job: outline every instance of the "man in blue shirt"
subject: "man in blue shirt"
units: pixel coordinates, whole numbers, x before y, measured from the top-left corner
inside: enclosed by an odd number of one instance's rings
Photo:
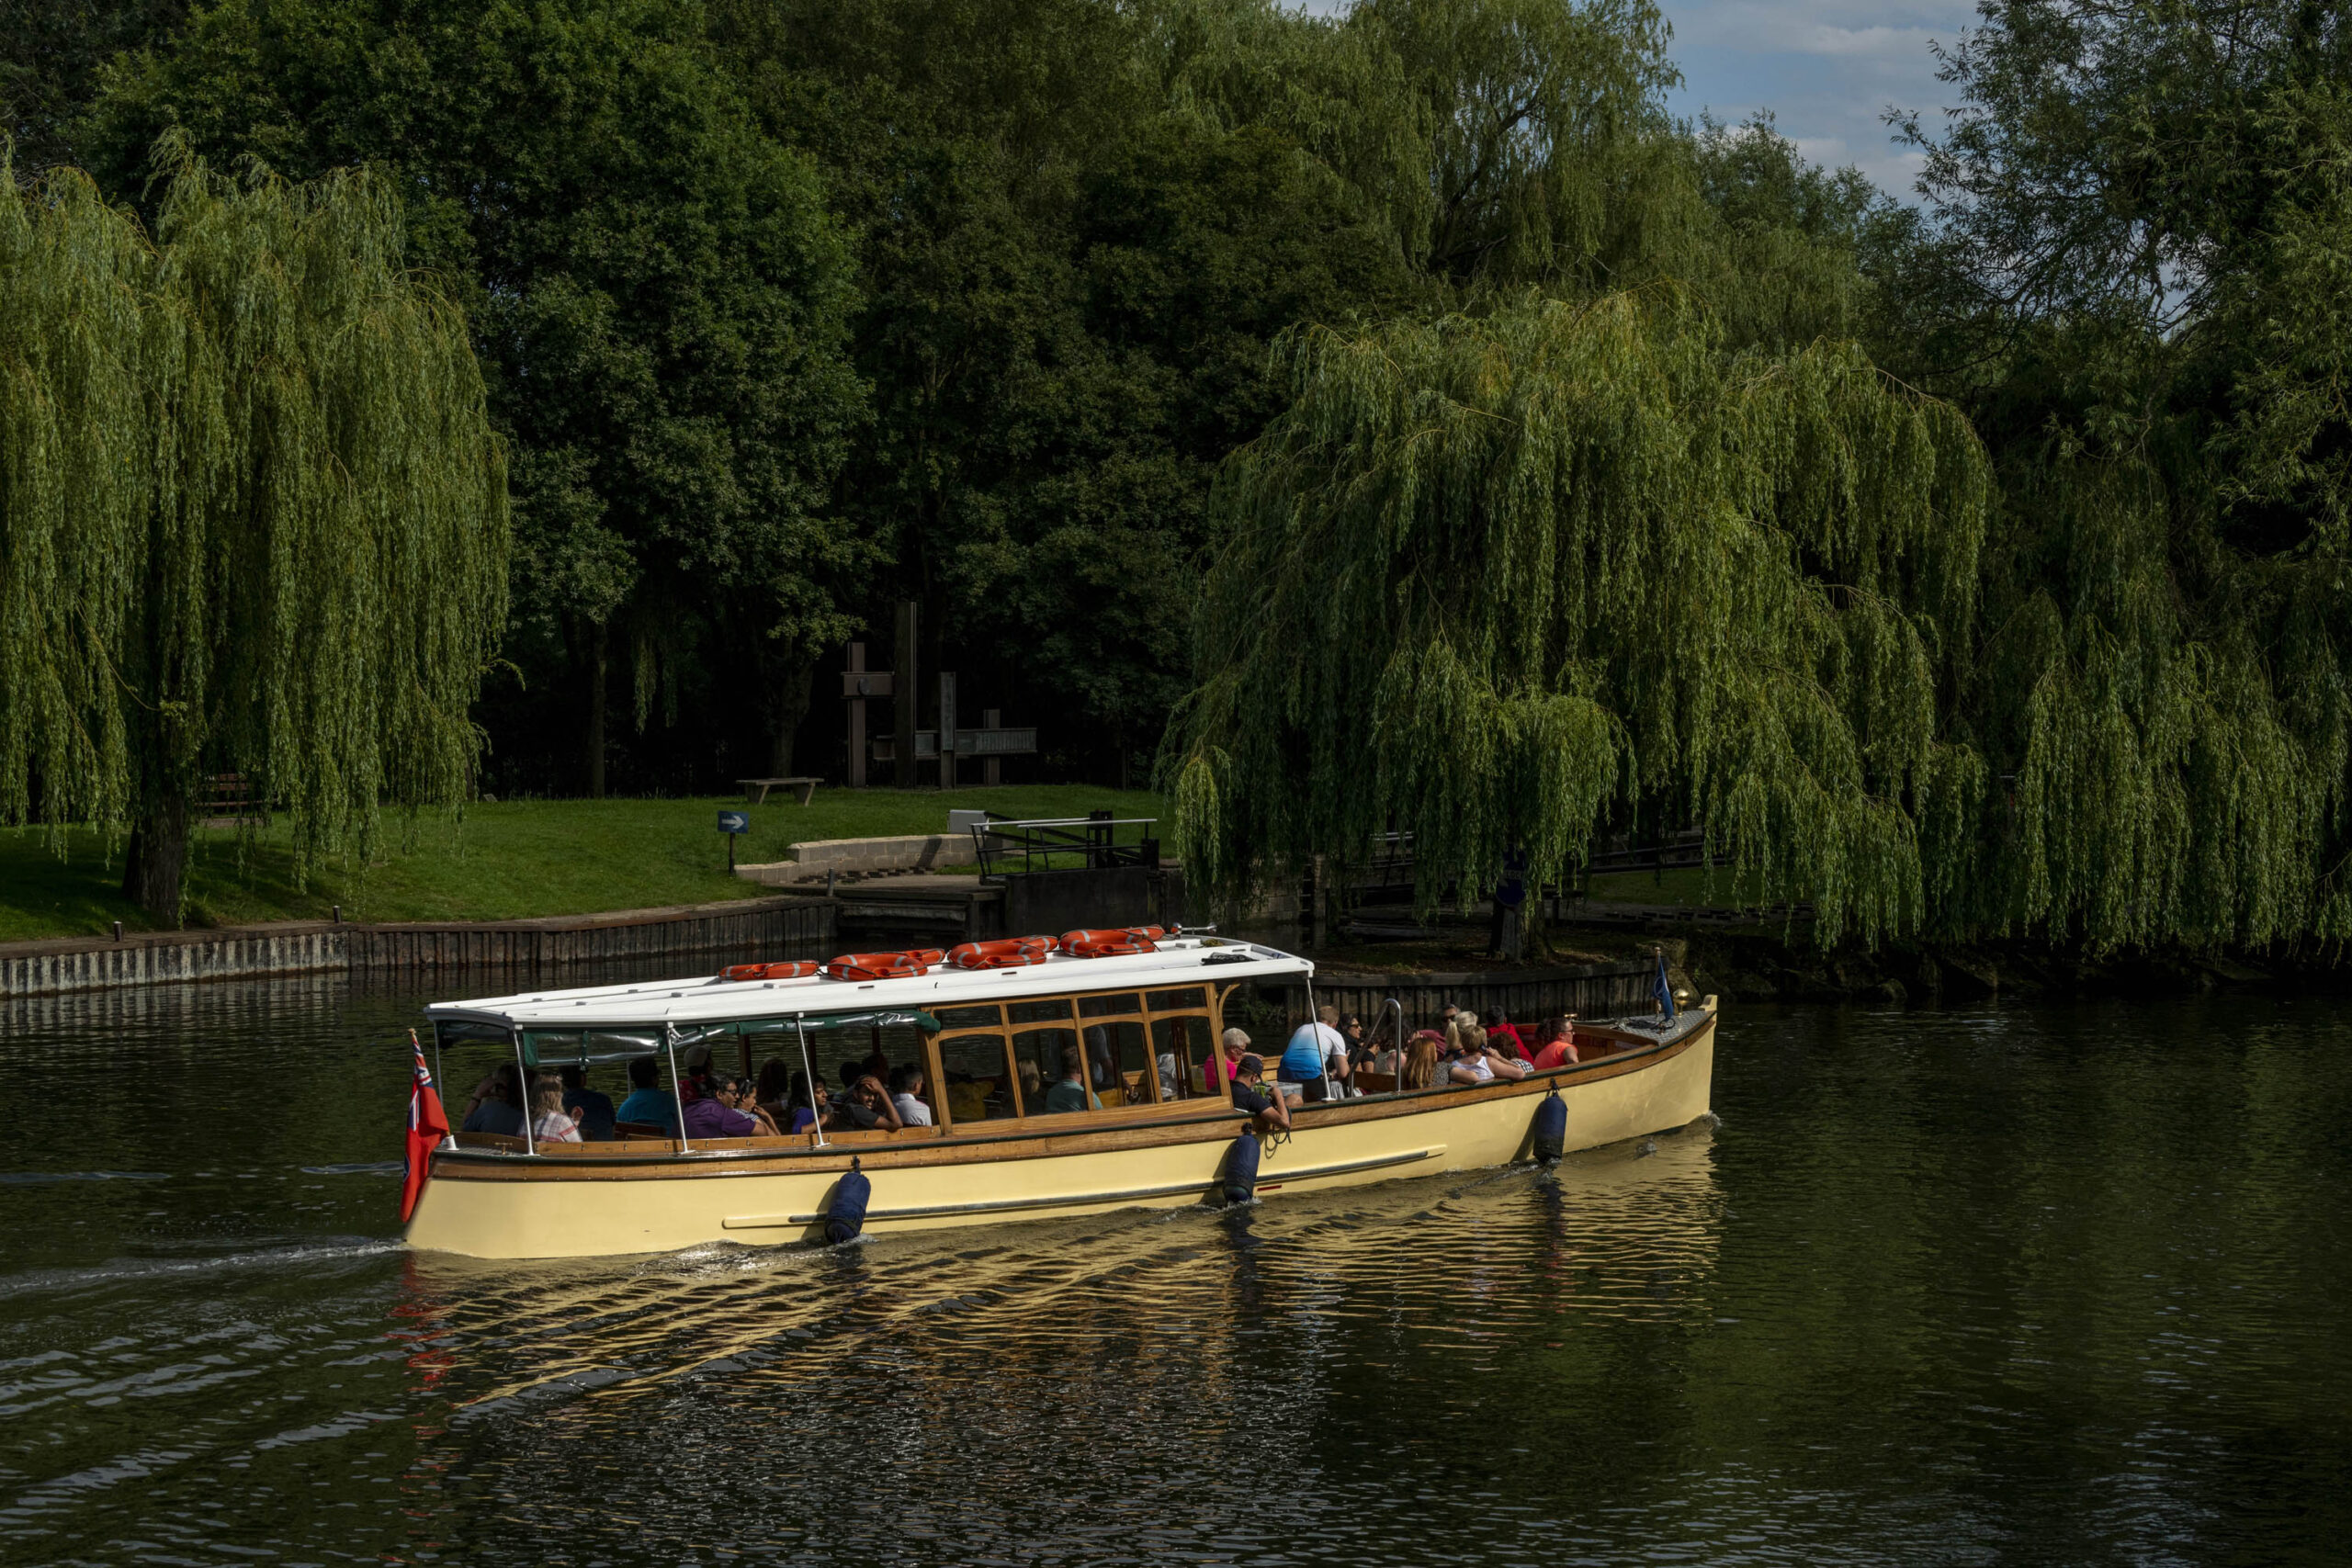
[[[1302,1100],[1315,1102],[1324,1099],[1328,1061],[1336,1055],[1344,1064],[1347,1043],[1337,1028],[1337,1009],[1327,1006],[1318,1010],[1317,1018],[1301,1026],[1291,1038],[1276,1067],[1279,1084],[1298,1086]]]
[[[615,1112],[615,1121],[662,1127],[671,1137],[679,1134],[678,1111],[671,1093],[656,1088],[657,1069],[653,1057],[634,1058],[627,1067],[632,1089]]]

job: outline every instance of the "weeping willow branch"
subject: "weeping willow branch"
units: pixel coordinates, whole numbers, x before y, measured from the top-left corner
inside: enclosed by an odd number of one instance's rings
[[[291,817],[297,877],[334,852],[373,852],[381,809],[462,800],[480,742],[468,713],[504,620],[507,520],[504,454],[485,416],[482,382],[458,311],[401,266],[398,198],[377,179],[356,173],[295,186],[255,170],[232,182],[173,147],[153,237],[72,170],[22,191],[0,159],[0,822],[154,826],[153,855],[176,907],[182,845],[164,841],[208,773],[237,771]]]
[[[1786,355],[1726,353],[1713,321],[1678,289],[1664,288],[1574,305],[1530,297],[1481,316],[1398,322],[1356,337],[1309,330],[1285,344],[1294,401],[1261,439],[1228,461],[1216,499],[1222,543],[1195,625],[1196,689],[1177,716],[1167,753],[1188,864],[1227,895],[1321,854],[1350,860],[1391,829],[1413,832],[1421,907],[1493,884],[1515,851],[1544,879],[1565,874],[1605,824],[1701,828],[1750,886],[1814,902],[1823,941],[1853,931],[1868,941],[1918,921],[1927,888],[1951,872],[1922,867],[1922,823],[1933,852],[1956,854],[1981,807],[1984,770],[1973,752],[1937,735],[1938,695],[1972,615],[1988,474],[1975,437],[1949,408],[1894,388],[1854,347],[1826,343]]]

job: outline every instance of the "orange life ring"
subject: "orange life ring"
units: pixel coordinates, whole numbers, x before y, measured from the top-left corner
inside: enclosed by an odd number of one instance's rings
[[[1023,937],[963,943],[949,951],[945,961],[956,967],[971,970],[994,969],[1043,964],[1053,946],[1052,939],[1040,937]]]
[[[853,981],[868,981],[921,976],[944,957],[939,950],[916,950],[896,953],[855,953],[836,956],[823,964],[821,972],[830,979]]]
[[[724,982],[734,983],[806,977],[818,975],[820,966],[813,962],[796,962],[756,963],[733,965],[722,969],[719,978]]]
[[[1061,951],[1077,957],[1095,957],[1146,953],[1157,951],[1154,942],[1134,931],[1124,929],[1098,930],[1086,929],[1063,933],[1058,943]]]

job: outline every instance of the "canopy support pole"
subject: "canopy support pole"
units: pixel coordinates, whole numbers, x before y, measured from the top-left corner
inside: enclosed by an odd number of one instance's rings
[[[804,1081],[808,1088],[808,1107],[812,1115],[812,1129],[815,1133],[817,1147],[827,1146],[821,1122],[815,1110],[815,1094],[818,1083],[809,1054],[805,1029],[805,1014],[795,1014],[795,1021],[800,1051],[804,1061]]]
[[[1329,1103],[1332,1098],[1328,1055],[1323,1047],[1320,1036],[1319,1016],[1316,1005],[1311,975],[1304,977],[1308,1016],[1306,1026],[1317,1055],[1323,1092],[1323,1101]]]
[[[663,1027],[664,1050],[669,1063],[673,1082],[673,1107],[676,1112],[679,1145],[679,1151],[682,1155],[691,1150],[684,1124],[684,1102],[681,1080],[674,1052],[675,1025],[665,1023]]]
[[[527,1070],[525,1066],[522,1030],[510,1030],[514,1047],[518,1092],[523,1101],[522,1119],[527,1156],[536,1155],[536,1148],[532,1127],[532,1096]]]

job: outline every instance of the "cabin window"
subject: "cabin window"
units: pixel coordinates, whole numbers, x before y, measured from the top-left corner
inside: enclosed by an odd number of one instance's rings
[[[1152,1018],[1150,1026],[1154,1063],[1163,1091],[1172,1089],[1172,1096],[1163,1092],[1163,1098],[1188,1099],[1204,1092],[1202,1069],[1214,1047],[1209,1019],[1204,1015]]]
[[[955,1032],[976,1029],[998,1029],[1002,1027],[1003,1021],[1001,1008],[995,1004],[939,1008],[933,1013],[944,1032]]]
[[[1029,1116],[1043,1114],[1054,1107],[1054,1089],[1067,1074],[1066,1055],[1078,1049],[1080,1038],[1076,1029],[1066,1027],[1016,1030],[1012,1038],[1023,1104]],[[1060,1107],[1064,1109],[1085,1109],[1083,1105]],[[1056,1004],[1067,1011],[1068,1002]],[[1023,1004],[1013,1004],[1016,1014]]]
[[[1206,1011],[1207,1002],[1204,989],[1199,986],[1182,988],[1151,992],[1147,998],[1151,1011],[1156,1014],[1187,1011]]]
[[[1011,1022],[1014,1025],[1067,1021],[1072,1017],[1072,1005],[1069,998],[1016,1001],[1010,1004]]]
[[[879,1025],[865,1024],[808,1029],[808,1059],[834,1100],[840,1100],[860,1075],[870,1073],[881,1079],[887,1091],[892,1073],[900,1068],[922,1068],[924,1032],[910,1022]],[[774,1038],[780,1048],[775,1054],[792,1072],[799,1068],[797,1033],[788,1031]],[[938,1113],[937,1099],[927,1083],[925,1099],[931,1103],[936,1123]]]
[[[1137,1013],[1142,1010],[1139,997],[1134,993],[1091,996],[1077,998],[1080,1019],[1099,1018]]]
[[[1082,1032],[1090,1069],[1090,1080],[1105,1107],[1151,1103],[1156,1098],[1144,1024],[1140,1018],[1088,1022]]]
[[[939,1089],[956,1125],[1012,1117],[1019,1113],[1012,1093],[1012,1074],[1005,1038],[1001,1034],[944,1034],[937,1045],[945,1083]],[[997,1010],[991,1008],[981,1010],[992,1014]]]

